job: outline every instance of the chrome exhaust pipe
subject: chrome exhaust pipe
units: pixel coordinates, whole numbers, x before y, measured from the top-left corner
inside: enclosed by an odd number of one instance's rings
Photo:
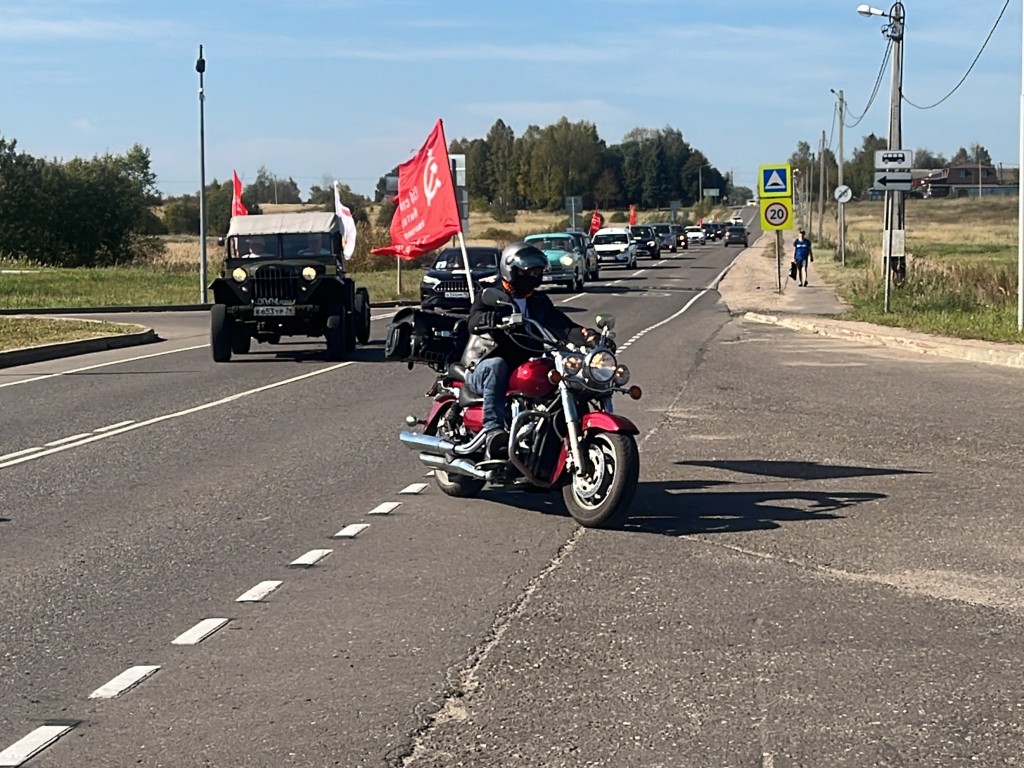
[[[399,436],[402,443],[412,450],[419,450],[432,455],[442,457],[446,454],[452,453],[455,447],[453,443],[449,441],[435,436],[425,435],[420,433],[407,431],[402,431]]]
[[[481,480],[488,481],[490,478],[490,473],[479,469],[470,462],[463,459],[456,459],[449,461],[442,456],[425,453],[420,453],[419,458],[424,464],[433,468],[433,469],[466,476]]]

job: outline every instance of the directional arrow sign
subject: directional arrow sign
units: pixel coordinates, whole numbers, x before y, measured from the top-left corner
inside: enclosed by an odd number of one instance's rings
[[[910,191],[912,188],[912,175],[909,171],[903,172],[885,171],[887,172],[875,172],[873,188],[877,189],[897,191]]]

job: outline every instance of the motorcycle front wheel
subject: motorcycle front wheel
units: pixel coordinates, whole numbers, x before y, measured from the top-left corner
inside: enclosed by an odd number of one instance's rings
[[[636,441],[632,435],[598,432],[585,437],[580,446],[586,467],[575,468],[569,483],[563,487],[563,500],[571,516],[582,526],[594,528],[612,526],[625,518],[634,496],[639,476],[639,456]]]

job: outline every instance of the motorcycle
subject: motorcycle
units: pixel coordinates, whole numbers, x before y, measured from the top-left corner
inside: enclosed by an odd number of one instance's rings
[[[630,371],[615,357],[613,336],[614,316],[600,314],[595,321],[600,333],[589,347],[578,347],[555,337],[543,327],[514,311],[501,326],[480,331],[500,330],[512,335],[525,334],[543,343],[543,352],[513,369],[506,394],[511,416],[506,456],[491,456],[483,429],[482,396],[466,386],[466,368],[458,362],[447,365],[426,394],[433,399],[427,418],[406,417],[409,427],[422,427],[422,431],[402,431],[401,442],[419,453],[420,462],[433,469],[434,479],[441,491],[452,497],[476,497],[486,485],[545,491],[561,490],[566,509],[582,527],[608,527],[626,517],[639,479],[638,429],[631,421],[613,412],[612,394],[625,393],[636,401],[643,395],[639,386],[627,387]],[[484,301],[493,307],[509,303],[506,293],[490,287],[484,291]]]

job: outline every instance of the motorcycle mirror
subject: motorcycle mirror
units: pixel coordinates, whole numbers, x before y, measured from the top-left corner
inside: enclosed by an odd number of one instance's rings
[[[602,329],[607,328],[610,330],[614,328],[615,324],[615,319],[614,315],[598,315],[596,319],[597,327]]]
[[[484,289],[481,295],[482,300],[485,305],[491,307],[497,307],[511,304],[508,295],[502,290],[495,287],[489,287]]]

